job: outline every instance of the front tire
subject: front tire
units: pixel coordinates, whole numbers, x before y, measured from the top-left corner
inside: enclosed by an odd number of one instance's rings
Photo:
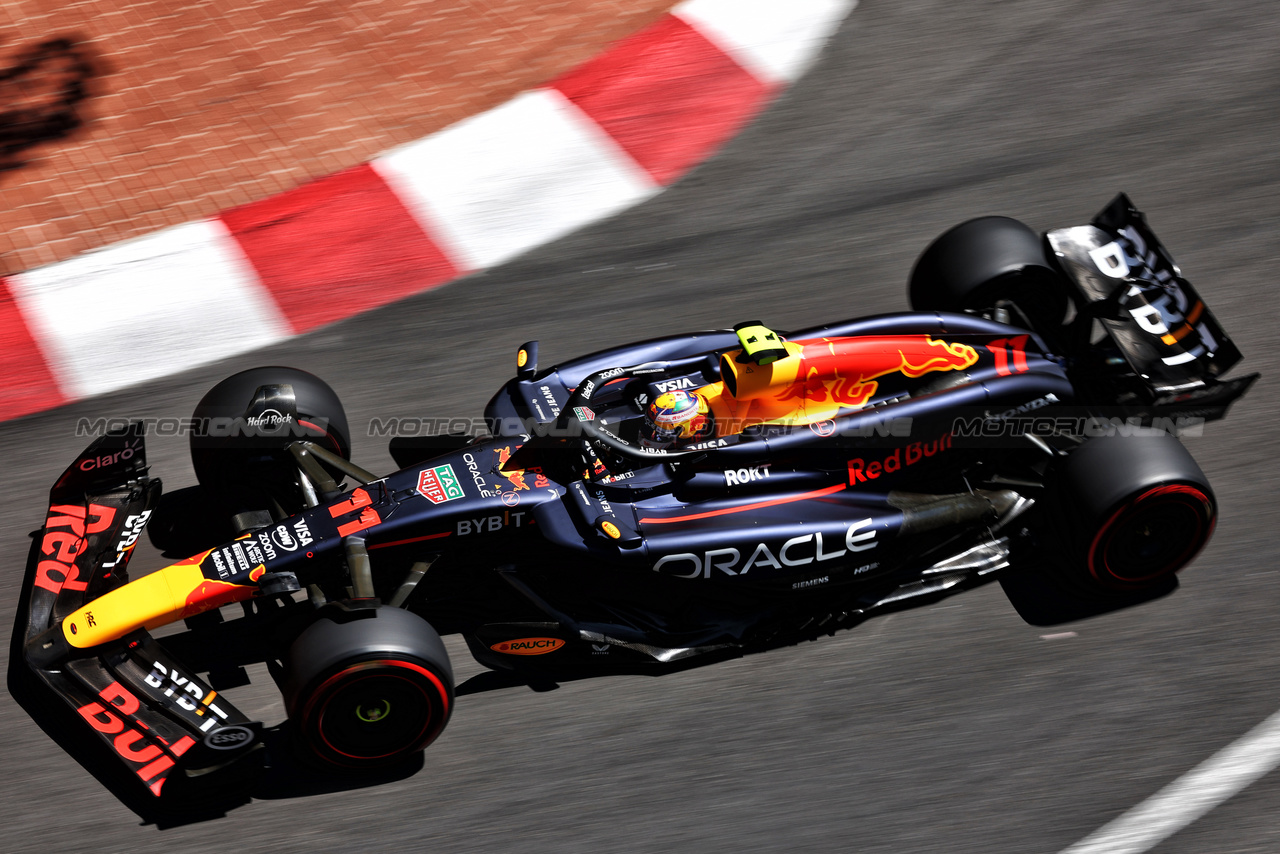
[[[288,653],[284,691],[286,704],[301,747],[325,764],[353,769],[374,770],[396,766],[422,751],[440,734],[450,717],[454,699],[452,670],[441,638],[425,620],[403,609],[384,607],[344,610],[334,606],[298,636]]]
[[[274,366],[249,369],[221,380],[201,400],[193,413],[190,453],[197,480],[212,498],[229,506],[232,511],[270,509],[276,505],[286,514],[296,513],[306,507],[297,480],[297,465],[285,449],[291,442],[304,438],[342,457],[351,458],[350,431],[343,406],[334,390],[317,376],[295,368]],[[270,393],[279,404],[258,403]]]

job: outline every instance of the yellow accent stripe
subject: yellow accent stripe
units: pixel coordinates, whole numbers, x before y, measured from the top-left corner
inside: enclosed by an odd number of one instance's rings
[[[187,564],[165,567],[107,593],[66,617],[62,623],[64,636],[72,647],[87,648],[117,639],[139,628],[153,628],[174,621],[186,606],[187,597],[205,581],[200,566]]]
[[[214,690],[210,690],[201,701],[201,705],[208,706],[217,695],[218,692]],[[196,713],[201,716],[205,713],[206,709],[202,708],[198,708]]]

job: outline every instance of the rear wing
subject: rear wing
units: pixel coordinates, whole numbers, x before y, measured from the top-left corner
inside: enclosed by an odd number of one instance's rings
[[[126,780],[145,798],[183,799],[207,789],[206,783],[220,782],[261,761],[261,725],[251,722],[206,683],[170,656],[144,629],[111,642],[83,649],[56,642],[59,632],[49,631],[79,611],[91,628],[94,600],[128,583],[128,568],[135,546],[160,498],[161,480],[147,476],[145,448],[140,425],[101,436],[80,454],[52,487],[44,525],[33,536],[10,656],[9,685],[12,694],[49,734],[115,791],[114,782]],[[103,765],[114,766],[114,771],[98,772]]]
[[[1158,406],[1193,402],[1206,407],[1209,417],[1220,417],[1230,403],[1243,394],[1257,377],[1256,373],[1228,381],[1220,378],[1241,360],[1241,353],[1196,291],[1130,199],[1121,192],[1089,225],[1048,231],[1044,239],[1065,273],[1078,289],[1083,320],[1099,322],[1127,364],[1150,402]]]

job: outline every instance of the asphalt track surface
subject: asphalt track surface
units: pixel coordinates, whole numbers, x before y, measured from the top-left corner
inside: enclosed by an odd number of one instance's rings
[[[760,318],[780,329],[905,307],[904,281],[917,253],[941,230],[972,215],[1007,213],[1039,229],[1084,223],[1120,189],[1130,193],[1263,379],[1229,417],[1186,441],[1217,489],[1222,514],[1215,538],[1166,600],[1053,630],[1024,625],[994,585],[795,648],[658,678],[618,677],[573,683],[540,694],[519,687],[466,695],[418,775],[377,787],[255,802],[218,821],[162,831],[140,822],[46,737],[6,695],[0,695],[0,829],[6,851],[521,851],[669,851],[1058,852],[1079,841],[1228,745],[1280,708],[1278,452],[1274,288],[1280,212],[1279,16],[1266,2],[978,2],[862,1],[812,71],[720,155],[654,201],[487,273],[246,357],[1,426],[5,481],[0,527],[9,566],[0,582],[0,620],[11,623],[26,546],[52,479],[87,440],[73,435],[80,416],[183,416],[219,377],[253,364],[296,364],[326,377],[344,398],[356,435],[356,459],[373,470],[393,467],[381,440],[361,435],[370,417],[473,416],[512,371],[516,344],[539,337],[544,365],[624,340]],[[1280,774],[1270,774],[1153,849],[1158,852],[1268,852],[1280,849]],[[171,490],[194,482],[181,438],[149,438],[151,462]],[[273,722],[283,714],[268,685],[234,697]],[[479,671],[456,643],[450,643],[460,681]]]

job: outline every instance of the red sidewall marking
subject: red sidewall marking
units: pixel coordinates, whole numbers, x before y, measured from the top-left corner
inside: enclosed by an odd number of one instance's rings
[[[325,680],[308,700],[300,717],[305,721],[309,719],[316,703],[335,682],[352,674],[378,667],[392,666],[407,669],[425,676],[435,687],[442,707],[441,724],[432,735],[438,734],[448,716],[449,706],[448,693],[440,679],[429,670],[411,662],[389,659],[366,661],[342,670]],[[345,753],[336,747],[324,736],[323,719],[330,697],[325,697],[325,706],[321,708],[316,723],[316,733],[326,746],[335,753],[348,758],[363,761],[380,759],[406,752],[401,749],[377,756],[357,756]],[[414,740],[420,740],[423,734],[432,731],[435,718],[430,714],[431,698],[419,683],[405,677],[404,681],[419,690],[428,703],[428,715],[423,727]],[[369,673],[357,677],[354,682],[380,674]]]
[[[1088,551],[1088,568],[1091,575],[1103,584],[1112,581],[1130,585],[1139,584],[1155,580],[1170,573],[1170,566],[1180,568],[1193,560],[1211,537],[1216,523],[1216,517],[1212,510],[1212,503],[1202,491],[1190,485],[1174,484],[1151,489],[1115,510],[1094,536]],[[1188,546],[1177,557],[1155,572],[1138,578],[1123,577],[1117,574],[1107,565],[1106,554],[1115,526],[1122,518],[1138,510],[1144,501],[1168,495],[1181,496],[1183,502],[1197,511],[1197,526],[1196,535]]]
[[[342,451],[341,447],[336,437],[327,430],[312,422],[298,418],[298,424],[303,427],[322,433],[324,437],[333,447],[333,451],[341,456]]]

